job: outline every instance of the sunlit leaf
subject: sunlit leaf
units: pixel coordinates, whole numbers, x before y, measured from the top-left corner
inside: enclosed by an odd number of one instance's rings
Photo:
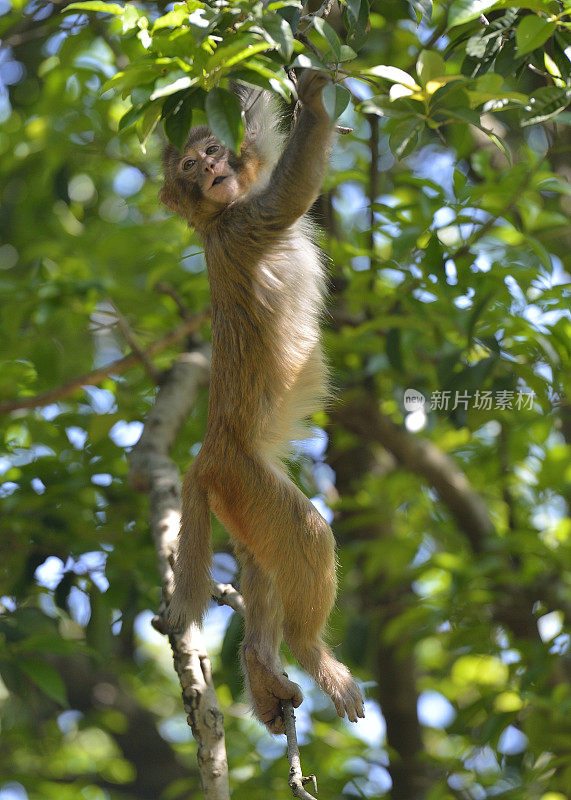
[[[388,65],[379,65],[363,70],[363,74],[390,80],[396,83],[399,83],[412,90],[419,91],[421,88],[416,82],[414,78],[406,72],[399,68]]]
[[[64,11],[69,11],[73,10],[99,12],[115,15],[122,15],[124,12],[124,7],[118,4],[101,0],[86,0],[83,2],[77,2],[69,4],[65,7]]]
[[[278,46],[279,53],[286,61],[290,60],[293,52],[294,44],[294,37],[290,26],[287,21],[277,14],[266,14],[263,19],[263,27],[272,39]]]
[[[451,28],[465,23],[477,18],[483,13],[498,4],[498,0],[453,0],[448,12],[448,27]]]
[[[153,32],[168,27],[179,28],[183,23],[188,21],[188,11],[182,4],[181,6],[156,19],[153,24]]]
[[[418,58],[416,67],[418,78],[424,87],[430,80],[446,75],[446,68],[444,60],[440,54],[435,51],[422,50]]]
[[[197,83],[197,78],[191,78],[189,75],[178,79],[158,89],[150,95],[150,100],[154,101],[154,100],[174,94],[182,90],[187,89]]]

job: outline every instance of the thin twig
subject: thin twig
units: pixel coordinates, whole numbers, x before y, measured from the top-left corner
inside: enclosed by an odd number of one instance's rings
[[[86,386],[96,385],[102,381],[110,375],[119,375],[140,362],[137,354],[131,353],[128,355],[90,372],[77,377],[45,393],[5,401],[0,403],[0,414],[9,413],[16,410],[43,407],[71,396]],[[210,317],[210,311],[206,310],[196,314],[182,325],[147,347],[144,352],[149,356],[161,352],[185,337],[199,330],[200,326]]]
[[[312,782],[314,791],[317,794],[317,780],[315,775],[304,777],[302,773],[299,749],[295,724],[295,716],[292,701],[282,701],[281,706],[283,711],[285,731],[287,739],[287,756],[290,767],[289,774],[289,784],[293,796],[305,800],[315,800],[314,796],[305,790],[304,785]]]
[[[316,12],[310,13],[305,15],[300,18],[300,22],[310,22],[316,17],[324,19],[328,17],[332,10],[336,0],[325,0],[320,7]]]
[[[117,324],[125,340],[131,349],[137,356],[144,367],[151,381],[157,385],[160,383],[161,374],[154,366],[152,362],[143,348],[141,348],[127,320],[119,310],[116,304],[110,300],[110,304],[113,309]]]
[[[318,49],[303,32],[297,31],[294,37],[298,40],[311,50],[316,57],[320,58],[321,55]]]
[[[188,320],[192,318],[192,313],[188,308],[174,287],[167,283],[160,281],[155,284],[154,288],[157,292],[170,297],[176,305],[181,319]]]
[[[299,747],[297,737],[293,705],[291,701],[281,701],[284,720],[285,733],[287,741],[287,756],[290,767],[288,782],[292,792],[292,796],[304,800],[315,800],[314,796],[310,794],[303,788],[305,784],[310,782],[314,785],[314,790],[317,794],[317,780],[315,774],[304,778],[302,774]],[[212,588],[212,595],[220,605],[227,605],[243,617],[245,612],[245,608],[243,599],[239,592],[230,584],[221,584],[213,581]]]

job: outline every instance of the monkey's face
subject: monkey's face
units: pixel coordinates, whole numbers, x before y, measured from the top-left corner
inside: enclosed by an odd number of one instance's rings
[[[164,157],[165,183],[160,195],[160,200],[196,227],[201,227],[228,205],[246,195],[256,172],[256,158],[247,145],[243,147],[242,156],[239,157],[219,142],[207,128],[201,127],[192,130],[182,155],[171,145],[166,146]]]
[[[242,192],[237,170],[239,163],[238,158],[211,135],[191,144],[186,150],[178,165],[179,177],[189,186],[193,185],[198,187],[202,198],[215,204],[223,206],[227,205],[239,197]]]

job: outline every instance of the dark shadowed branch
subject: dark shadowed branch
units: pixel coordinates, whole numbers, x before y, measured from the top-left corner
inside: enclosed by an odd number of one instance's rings
[[[408,433],[382,414],[375,403],[375,408],[367,408],[357,409],[352,406],[344,409],[342,415],[343,424],[352,431],[382,445],[409,471],[420,476],[435,489],[455,519],[460,530],[465,533],[474,552],[482,552],[487,538],[494,530],[485,502],[472,488],[465,474],[449,456],[428,440]]]

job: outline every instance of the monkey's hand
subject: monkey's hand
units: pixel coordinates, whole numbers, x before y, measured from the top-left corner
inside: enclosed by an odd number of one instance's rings
[[[253,709],[259,720],[265,724],[271,733],[278,734],[284,733],[285,729],[281,704],[281,700],[291,700],[294,707],[298,707],[303,699],[300,687],[295,683],[289,680],[285,674],[278,674],[263,662],[254,648],[248,647],[244,652],[250,690],[253,702]]]
[[[328,116],[323,105],[322,96],[322,90],[327,84],[331,83],[331,77],[326,73],[309,69],[305,69],[300,77],[297,89],[299,99],[301,103],[318,117]]]

